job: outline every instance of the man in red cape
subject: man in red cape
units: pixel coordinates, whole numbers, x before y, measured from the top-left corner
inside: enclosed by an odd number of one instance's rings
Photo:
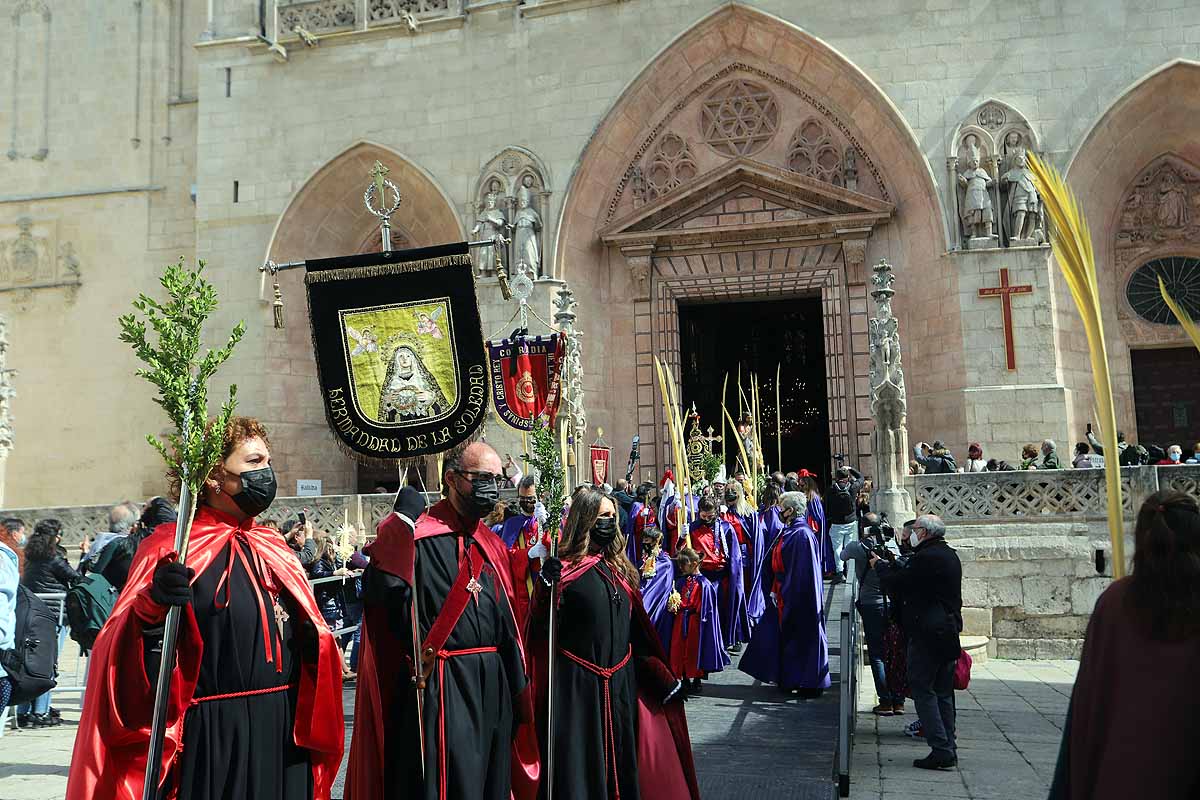
[[[174,559],[175,523],[160,526],[139,546],[125,587],[97,640],[89,661],[87,692],[70,767],[66,800],[141,800],[154,699],[154,683],[148,676],[145,655],[144,634],[147,626],[162,622],[167,609],[151,600],[151,586],[158,565]],[[252,517],[239,523],[231,515],[202,504],[193,522],[187,564],[200,577],[227,551],[232,561],[235,547],[247,550],[258,566],[275,578],[281,596],[285,591],[295,626],[310,623],[309,636],[316,632],[315,660],[300,659],[291,738],[295,746],[309,751],[314,799],[328,800],[342,756],[344,741],[341,664],[335,642],[321,616],[304,573],[290,548],[275,530],[255,525]],[[204,699],[195,697],[205,648],[192,604],[184,605],[178,637],[178,661],[172,678],[163,752],[163,784],[174,797],[186,713]],[[272,617],[267,624],[273,629],[278,622]]]
[[[377,540],[366,549],[372,561],[367,571],[354,727],[345,794],[347,800],[421,799],[535,800],[540,766],[521,636],[514,618],[514,594],[507,547],[479,521],[495,504],[501,475],[500,457],[486,444],[476,443],[446,461],[443,479],[447,497],[421,516],[425,501],[409,486],[398,494],[394,512],[379,524]],[[423,715],[418,719],[412,660],[413,616],[417,616],[420,642]]]

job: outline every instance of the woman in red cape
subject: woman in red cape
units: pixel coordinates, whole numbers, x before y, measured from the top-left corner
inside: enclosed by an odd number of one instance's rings
[[[625,555],[625,541],[618,533],[615,502],[599,492],[588,488],[575,497],[565,526],[559,559],[547,559],[537,585],[529,626],[529,643],[538,700],[538,721],[543,753],[553,746],[555,759],[554,796],[577,800],[696,800],[699,795],[683,703],[682,685],[671,672],[658,635],[644,608],[638,587],[638,573]],[[548,642],[549,583],[560,576],[553,741],[546,741]],[[548,785],[543,779],[540,796],[546,796]]]
[[[192,528],[186,568],[177,563],[173,548],[175,524],[160,526],[137,550],[126,585],[96,643],[90,659],[87,692],[70,768],[66,800],[138,800],[142,795],[163,621],[170,605],[182,606],[176,666],[172,675],[159,797],[327,800],[340,762],[344,743],[341,666],[335,643],[317,608],[302,567],[278,533],[253,522],[275,497],[275,481],[265,432],[255,419],[233,418],[226,432],[223,459],[206,481]]]

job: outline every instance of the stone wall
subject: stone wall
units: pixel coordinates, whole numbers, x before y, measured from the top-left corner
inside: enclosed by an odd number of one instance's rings
[[[1005,658],[1078,658],[1093,605],[1112,579],[1111,545],[1105,513],[1104,470],[1044,471],[917,476],[914,485],[917,513],[934,513],[946,519],[947,536],[962,561],[965,634],[990,636],[990,654]],[[1122,477],[1126,535],[1124,544],[1127,563],[1134,553],[1133,516],[1144,500],[1160,488],[1171,488],[1200,498],[1200,466],[1124,468]]]

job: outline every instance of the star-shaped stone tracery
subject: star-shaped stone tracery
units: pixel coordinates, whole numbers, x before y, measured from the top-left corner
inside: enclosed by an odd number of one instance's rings
[[[778,121],[778,106],[772,94],[764,86],[740,79],[728,82],[715,89],[703,103],[701,111],[701,127],[704,140],[719,153],[732,157],[752,154],[765,146],[775,134]]]

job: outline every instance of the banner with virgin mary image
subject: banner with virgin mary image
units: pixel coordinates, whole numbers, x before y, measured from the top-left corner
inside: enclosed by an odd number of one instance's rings
[[[470,255],[465,242],[454,245],[307,261],[305,279],[320,386],[328,420],[340,445],[362,463],[410,461],[452,449],[476,436],[487,411],[487,363]]]

